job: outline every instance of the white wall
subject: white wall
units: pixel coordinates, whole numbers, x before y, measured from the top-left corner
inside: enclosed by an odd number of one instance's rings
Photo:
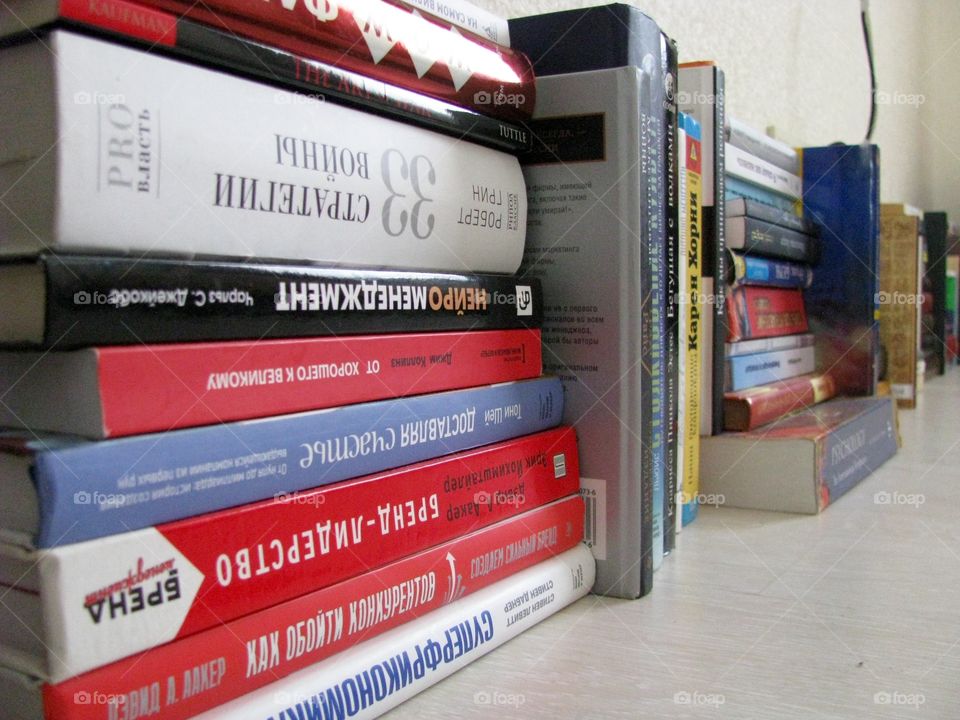
[[[636,0],[632,3],[651,16],[678,42],[681,60],[715,59],[726,72],[728,112],[759,128],[775,127],[777,137],[793,145],[821,145],[836,141],[859,142],[865,135],[869,113],[869,77],[859,18],[860,0]],[[930,210],[947,210],[955,221],[960,221],[960,2],[956,0],[871,0],[870,9],[880,104],[873,140],[881,147],[881,193],[884,201],[904,202]],[[599,3],[578,0],[473,0],[478,4],[507,18]]]

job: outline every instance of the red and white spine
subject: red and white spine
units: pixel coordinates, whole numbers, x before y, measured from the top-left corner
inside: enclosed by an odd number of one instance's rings
[[[806,333],[809,328],[801,289],[741,285],[733,288],[728,292],[728,342],[738,342],[744,340]]]
[[[141,530],[36,552],[40,586],[21,589],[41,592],[48,650],[46,667],[30,670],[54,683],[140,651],[184,637],[358,575],[421,550],[577,492],[580,483],[576,435],[571,427],[560,428],[321,488]]]
[[[522,329],[242,341],[183,343],[102,347],[65,353],[26,354],[14,352],[0,353],[0,367],[12,371],[11,378],[24,374],[23,381],[10,388],[0,415],[4,424],[100,437],[115,437],[251,419],[532,378],[542,374],[540,330]],[[62,414],[40,401],[51,386],[65,387],[83,373],[100,403],[99,427],[66,427],[58,425]],[[90,353],[94,354],[96,374],[88,370]],[[91,388],[84,386],[82,396],[89,397]],[[54,412],[48,420],[40,412]]]
[[[346,581],[107,666],[68,681],[42,687],[44,716],[50,720],[116,720],[120,717],[150,717],[159,720],[181,720],[220,705],[429,612],[576,546],[582,540],[584,515],[582,499],[572,496],[440,545]]]

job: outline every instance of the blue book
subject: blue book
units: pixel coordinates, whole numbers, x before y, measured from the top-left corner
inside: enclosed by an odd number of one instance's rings
[[[879,148],[875,145],[832,145],[827,147],[804,148],[802,155],[804,198],[803,213],[822,227],[819,262],[815,265],[813,282],[804,295],[810,330],[817,336],[822,365],[830,368],[837,384],[838,394],[874,395],[879,374],[879,327],[876,321],[879,267],[880,202],[879,197]]]
[[[764,385],[813,372],[816,368],[814,345],[803,347],[744,355],[727,358],[726,377],[726,391],[733,392],[760,385]]]
[[[807,288],[813,280],[813,272],[809,266],[789,261],[763,257],[730,251],[730,264],[731,284],[747,284],[794,288]]]
[[[793,212],[794,201],[789,198],[739,178],[727,175],[725,179],[725,201],[740,199],[752,200],[772,206],[786,212]]]
[[[63,437],[41,437],[7,434],[0,437],[0,461],[6,469],[7,500],[0,511],[0,525],[8,539],[46,548],[119,533],[320,486],[547,429],[561,422],[564,391],[558,378],[546,378],[339,407],[333,409],[95,442]]]

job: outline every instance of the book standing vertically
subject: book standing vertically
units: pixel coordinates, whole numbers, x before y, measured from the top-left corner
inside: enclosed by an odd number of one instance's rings
[[[522,256],[526,211],[525,190],[517,159],[507,154],[363,112],[307,98],[277,110],[279,89],[57,29],[40,41],[4,48],[0,54],[7,70],[0,77],[1,92],[20,101],[0,105],[0,121],[11,139],[0,153],[0,192],[5,197],[0,217],[0,254],[29,254],[42,249],[131,253],[210,254],[283,258],[341,264],[433,270],[515,272]],[[18,111],[24,104],[36,110],[28,114]]]
[[[880,224],[879,189],[879,148],[874,145],[833,145],[802,148],[802,171],[804,187],[803,214],[821,227],[821,258],[813,270],[813,281],[803,294],[811,329],[818,337],[818,355],[823,369],[829,369],[836,381],[838,394],[871,395],[875,392],[879,365],[879,332],[876,318],[878,291],[878,255]]]
[[[703,378],[701,416],[701,435],[717,434],[723,431],[724,347],[727,335],[725,297],[726,260],[725,185],[725,83],[723,70],[712,62],[681,63],[679,74],[679,109],[693,117],[701,127],[702,173],[702,241],[703,249],[702,284],[709,303],[704,309],[702,344]]]
[[[631,6],[616,4],[511,20],[512,42],[533,57],[539,89],[531,162],[525,168],[532,209],[524,267],[551,285],[554,301],[545,295],[545,326],[557,318],[556,330],[543,336],[559,362],[557,371],[567,382],[570,415],[581,434],[584,492],[594,499],[599,523],[594,551],[598,560],[597,593],[636,598],[651,589],[652,571],[663,537],[664,426],[666,397],[663,374],[665,192],[662,135],[666,81],[661,72],[661,32],[655,22]],[[602,283],[595,278],[613,272],[617,275]],[[551,99],[543,99],[544,88],[550,88]],[[554,188],[568,190],[566,194],[550,192]]]
[[[926,270],[926,281],[929,285],[932,296],[931,325],[928,329],[932,336],[932,348],[935,358],[937,374],[945,374],[947,362],[946,352],[947,346],[946,307],[947,248],[948,220],[946,212],[938,212],[925,212],[923,219],[928,259]]]

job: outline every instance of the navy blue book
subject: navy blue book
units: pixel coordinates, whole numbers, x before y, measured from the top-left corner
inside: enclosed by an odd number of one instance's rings
[[[879,267],[878,258],[880,223],[879,185],[879,148],[875,145],[831,145],[826,147],[804,148],[802,152],[803,214],[821,227],[820,259],[813,267],[813,281],[804,295],[810,329],[818,337],[818,356],[823,367],[830,368],[837,382],[838,394],[874,395],[879,372],[879,327],[876,320]]]
[[[60,436],[0,434],[0,464],[4,469],[6,501],[0,505],[0,534],[6,540],[43,549],[128,531],[332,483],[543,430],[559,424],[563,409],[563,390],[558,378],[545,377],[533,380],[339,407],[334,409],[101,441],[88,441]]]
[[[932,327],[923,329],[931,332],[936,339],[932,346],[935,352],[937,374],[945,374],[946,364],[946,272],[948,221],[947,213],[939,211],[924,213],[924,225],[928,262],[926,266],[924,288],[928,285],[933,298],[932,313]]]

